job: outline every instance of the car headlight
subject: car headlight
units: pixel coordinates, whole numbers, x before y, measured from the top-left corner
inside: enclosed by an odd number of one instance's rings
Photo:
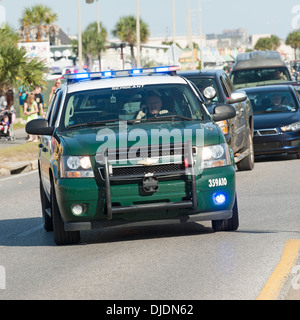
[[[283,132],[290,131],[295,131],[300,130],[300,122],[297,122],[293,123],[289,125],[281,127],[281,129]]]
[[[202,152],[202,157],[201,168],[203,169],[217,167],[230,165],[231,164],[230,155],[229,149],[227,144],[223,143],[225,144],[220,144],[216,145],[208,146],[203,147]]]
[[[91,163],[90,158],[87,156],[62,156],[60,165],[61,173],[61,177],[66,178],[75,178],[94,177],[93,169]]]

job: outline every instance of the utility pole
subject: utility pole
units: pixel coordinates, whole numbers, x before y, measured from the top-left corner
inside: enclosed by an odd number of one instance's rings
[[[192,35],[191,18],[191,14],[190,9],[189,0],[187,0],[187,13],[188,29],[188,41],[190,49],[192,52],[192,57],[193,55],[193,48]]]
[[[81,21],[80,4],[80,0],[78,0],[78,50],[79,68],[80,72],[82,69],[82,44],[81,27]]]
[[[172,0],[172,12],[173,28],[173,39],[172,52],[173,60],[173,64],[175,64],[175,48],[176,42],[175,37],[176,39],[175,23],[175,5],[174,1],[176,0]]]
[[[139,7],[139,0],[137,0],[136,5],[136,32],[137,50],[137,68],[140,68],[141,66],[140,49],[141,49],[140,40],[140,24]]]
[[[202,23],[201,6],[201,0],[198,0],[199,19],[199,24],[200,42],[199,46],[200,54],[200,69],[203,69],[203,50],[202,45],[203,47],[202,38]]]

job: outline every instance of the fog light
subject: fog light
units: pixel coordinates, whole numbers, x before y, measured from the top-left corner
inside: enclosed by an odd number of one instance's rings
[[[215,204],[220,205],[224,204],[226,201],[226,194],[219,192],[221,193],[217,193],[213,194],[213,199],[215,203]]]
[[[82,205],[80,204],[74,204],[72,207],[72,211],[74,215],[81,215],[84,211],[84,209]]]

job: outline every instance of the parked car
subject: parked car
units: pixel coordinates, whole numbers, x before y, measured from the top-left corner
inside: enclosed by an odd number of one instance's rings
[[[237,89],[241,88],[258,86],[259,85],[266,85],[270,84],[288,82],[292,81],[292,79],[288,68],[282,59],[278,51],[254,51],[252,52],[247,52],[238,54],[236,58],[235,62],[230,73],[230,78]]]
[[[111,227],[130,224],[136,225],[171,223],[184,223],[190,221],[211,220],[214,231],[232,231],[238,229],[238,211],[235,187],[235,170],[233,156],[220,129],[214,122],[236,116],[236,110],[231,105],[220,105],[215,108],[215,114],[209,115],[197,90],[187,80],[175,75],[172,67],[160,67],[156,68],[87,73],[65,74],[67,83],[58,88],[50,106],[46,119],[36,119],[27,123],[26,128],[27,133],[41,135],[39,158],[40,193],[44,227],[48,231],[54,231],[54,240],[56,244],[76,244],[80,238],[80,230]]]
[[[226,138],[227,142],[233,151],[235,156],[235,160],[238,170],[252,170],[254,166],[253,135],[253,113],[251,103],[244,92],[237,92],[233,84],[224,70],[214,69],[203,70],[183,71],[177,73],[180,75],[191,81],[204,96],[207,99],[205,103],[208,110],[212,115],[216,107],[221,104],[231,104],[236,110],[236,117],[218,122],[217,123],[221,128]]]
[[[300,158],[300,111],[299,96],[295,88],[290,85],[274,85],[272,86],[263,86],[244,89],[252,103],[254,115],[254,149],[255,155],[282,154],[288,154],[295,153]]]

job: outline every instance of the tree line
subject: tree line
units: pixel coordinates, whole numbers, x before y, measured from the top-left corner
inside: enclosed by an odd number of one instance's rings
[[[10,26],[5,25],[0,28],[0,96],[9,89],[16,88],[22,85],[34,87],[35,85],[45,83],[45,79],[46,67],[45,62],[37,58],[29,59],[26,56],[26,50],[17,45],[21,37],[26,42],[32,41],[32,37],[36,41],[41,41],[44,34],[49,38],[51,34],[57,33],[57,29],[54,24],[58,18],[57,14],[50,8],[44,5],[36,5],[29,8],[24,8],[20,22],[21,26],[18,32],[14,31]],[[82,45],[85,62],[89,66],[96,57],[101,64],[101,55],[106,49],[108,45],[107,38],[108,33],[105,27],[100,22],[100,33],[98,29],[97,21],[88,25],[82,34]],[[112,34],[130,47],[132,67],[136,66],[136,61],[134,53],[134,49],[136,42],[136,20],[135,16],[128,15],[120,18],[116,24]],[[146,43],[150,34],[148,25],[140,18],[140,35],[141,43]],[[73,40],[72,45],[75,55],[78,55],[78,45],[77,40]]]
[[[41,41],[43,35],[49,37],[58,32],[57,26],[54,25],[58,18],[57,14],[50,8],[44,5],[36,5],[29,8],[24,8],[22,16],[20,20],[21,27],[18,33],[7,25],[0,28],[0,94],[10,89],[23,85],[28,86],[32,86],[45,83],[44,75],[46,71],[46,67],[45,63],[37,58],[27,59],[25,49],[19,47],[18,44],[21,36],[24,41],[29,41],[33,36],[35,41]],[[85,62],[89,67],[94,59],[98,59],[101,70],[101,54],[106,50],[109,45],[107,41],[108,34],[106,29],[100,22],[100,33],[97,24],[95,21],[86,27],[82,34],[82,45]],[[121,43],[126,43],[130,48],[130,55],[132,67],[136,67],[136,62],[134,50],[137,41],[136,32],[136,20],[135,16],[129,15],[120,18],[112,31],[112,35],[120,39]],[[280,40],[277,36],[273,35],[270,37],[260,38],[255,45],[255,50],[276,50],[280,45]],[[300,45],[300,31],[294,31],[289,34],[285,42],[294,49],[296,61],[296,52]],[[148,25],[140,18],[140,35],[141,43],[147,42],[150,32]],[[77,56],[78,50],[78,44],[76,39],[72,42],[73,51]]]
[[[265,51],[266,50],[277,50],[281,43],[280,39],[276,35],[272,35],[269,37],[265,37],[259,38],[255,45],[254,49],[259,50]],[[289,33],[285,41],[285,44],[291,46],[294,50],[294,56],[296,61],[297,59],[297,51],[300,47],[300,31],[294,31],[290,33]]]

